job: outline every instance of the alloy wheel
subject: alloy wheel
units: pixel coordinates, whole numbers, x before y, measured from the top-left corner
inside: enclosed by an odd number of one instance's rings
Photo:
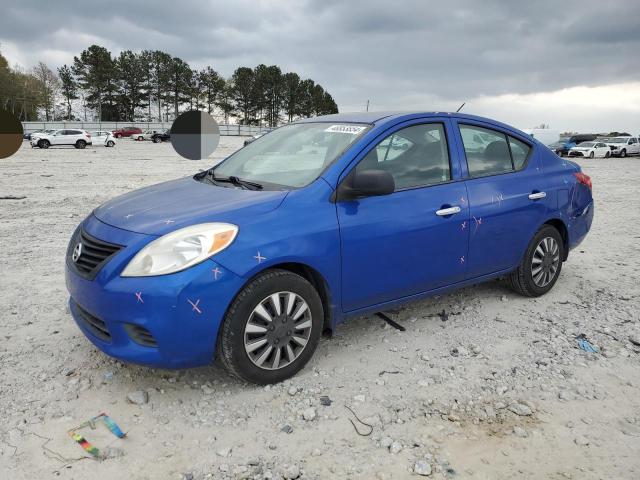
[[[531,272],[534,282],[538,287],[542,288],[548,285],[556,276],[560,262],[560,249],[556,240],[551,237],[544,237],[539,243],[534,251],[531,264]]]
[[[260,368],[267,370],[277,370],[285,367],[297,359],[306,347],[310,337],[313,323],[310,309],[306,301],[298,294],[287,291],[282,291],[270,295],[259,302],[250,315],[244,330],[244,345],[246,353],[253,364]]]

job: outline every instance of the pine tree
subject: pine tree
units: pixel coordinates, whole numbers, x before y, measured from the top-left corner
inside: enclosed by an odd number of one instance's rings
[[[72,108],[71,104],[72,100],[78,99],[78,84],[70,68],[66,64],[59,68],[58,69],[58,73],[61,85],[61,92],[66,104],[66,120],[72,120]]]

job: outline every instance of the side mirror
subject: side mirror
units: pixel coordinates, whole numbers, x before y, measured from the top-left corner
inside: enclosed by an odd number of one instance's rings
[[[358,171],[357,169],[347,177],[338,188],[336,197],[336,201],[352,200],[361,197],[389,195],[395,191],[395,183],[392,175],[384,170],[366,170]]]

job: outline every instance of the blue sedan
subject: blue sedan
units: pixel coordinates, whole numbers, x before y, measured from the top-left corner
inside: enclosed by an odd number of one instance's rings
[[[280,128],[246,146],[205,172],[131,192],[101,205],[78,226],[69,244],[65,274],[72,316],[87,338],[105,353],[122,360],[156,367],[179,368],[210,364],[216,357],[238,378],[261,384],[277,382],[296,374],[312,356],[323,332],[354,316],[381,312],[408,302],[504,276],[516,292],[531,297],[543,295],[553,287],[570,252],[587,236],[594,214],[591,180],[576,163],[562,159],[525,133],[501,123],[472,115],[433,112],[339,114],[303,120]]]

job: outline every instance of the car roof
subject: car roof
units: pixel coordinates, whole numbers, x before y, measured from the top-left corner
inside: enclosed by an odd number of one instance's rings
[[[341,113],[308,118],[299,120],[293,123],[332,122],[357,123],[379,124],[384,122],[410,120],[415,118],[436,117],[448,116],[462,120],[475,121],[492,124],[496,126],[518,132],[527,137],[532,137],[511,126],[489,118],[474,115],[455,112],[425,111],[384,111],[380,112],[357,112]]]

